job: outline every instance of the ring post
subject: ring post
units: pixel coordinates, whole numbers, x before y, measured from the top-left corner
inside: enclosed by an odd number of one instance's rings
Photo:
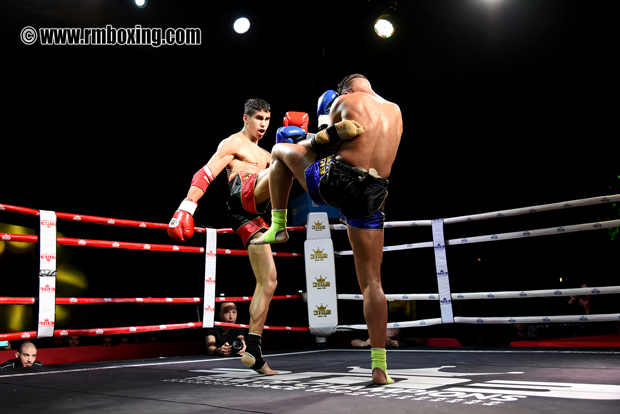
[[[446,253],[446,244],[444,238],[443,226],[444,222],[443,219],[432,220],[433,241],[438,283],[439,297],[442,323],[454,323],[451,294],[450,289]]]
[[[325,343],[325,338],[336,331],[338,321],[337,300],[333,244],[331,238],[327,212],[308,213],[307,230],[307,239],[304,244],[309,330],[316,337],[317,343]]]
[[[205,278],[203,308],[203,328],[210,328],[214,327],[215,299],[216,261],[217,250],[216,246],[217,242],[217,232],[215,229],[207,228],[206,233],[205,264]]]
[[[40,220],[39,255],[39,289],[38,312],[38,324],[37,337],[53,337],[55,325],[56,284],[57,268],[56,264],[57,254],[56,250],[57,236],[57,218],[55,212],[42,210],[39,212]]]

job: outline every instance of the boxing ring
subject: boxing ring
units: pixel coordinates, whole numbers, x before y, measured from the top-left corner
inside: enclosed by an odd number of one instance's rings
[[[372,412],[388,407],[393,412],[409,412],[413,409],[424,409],[433,412],[480,411],[482,406],[494,412],[537,411],[543,403],[547,412],[562,412],[568,409],[587,409],[594,413],[610,413],[620,400],[620,351],[613,349],[598,350],[416,349],[388,349],[388,367],[395,384],[378,388],[371,383],[370,361],[367,350],[315,349],[272,353],[265,348],[266,359],[280,375],[265,378],[242,366],[238,358],[188,357],[120,363],[109,362],[47,366],[31,371],[0,372],[0,391],[10,399],[9,412],[46,410],[49,399],[57,403],[53,411],[80,410],[107,407],[123,412],[219,412],[224,409],[240,412],[302,413],[337,408],[343,412]],[[217,247],[217,234],[231,233],[231,229],[208,229],[196,227],[195,232],[206,236],[205,247],[199,247],[57,237],[58,220],[124,227],[166,229],[166,224],[53,212],[0,204],[0,214],[15,213],[39,218],[39,235],[0,234],[2,241],[36,243],[39,247],[39,297],[0,297],[0,304],[27,304],[39,307],[37,331],[1,333],[0,341],[69,336],[97,336],[224,326],[248,329],[249,325],[214,322],[215,303],[225,301],[250,301],[252,296],[216,296],[215,264],[219,255],[247,255],[245,251]],[[387,300],[430,301],[438,304],[440,317],[389,323],[387,327],[402,328],[456,324],[579,323],[620,320],[620,313],[577,315],[488,317],[455,315],[453,305],[456,301],[564,297],[575,295],[603,295],[620,293],[620,286],[451,293],[446,247],[607,229],[620,226],[620,220],[613,220],[480,236],[444,239],[444,225],[619,202],[620,194],[446,219],[393,222],[386,223],[386,235],[394,228],[431,227],[432,241],[384,247],[384,261],[388,261],[390,252],[433,247],[438,291],[433,293],[386,293]],[[121,298],[55,297],[56,244],[68,246],[202,254],[205,262],[204,293],[203,297]],[[274,253],[274,257],[305,258],[307,292],[275,296],[273,300],[305,300],[308,307],[308,326],[265,326],[265,330],[309,332],[321,343],[334,332],[368,329],[364,324],[344,324],[338,318],[338,301],[363,300],[362,295],[337,293],[334,260],[352,255],[352,251],[332,250],[332,233],[345,229],[343,225],[328,224],[326,215],[311,213],[306,226],[291,227],[289,231],[307,231],[304,253]],[[116,304],[201,304],[202,319],[171,324],[74,329],[55,326],[55,305]]]

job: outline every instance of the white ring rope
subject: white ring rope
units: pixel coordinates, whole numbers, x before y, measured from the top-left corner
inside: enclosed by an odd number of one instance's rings
[[[615,314],[581,315],[540,316],[526,317],[454,317],[455,323],[478,324],[502,324],[525,323],[571,323],[594,322],[612,321],[620,319],[620,313]]]
[[[543,290],[491,292],[453,293],[449,295],[452,301],[459,300],[549,297],[565,297],[583,295],[620,294],[620,286],[608,286],[597,288],[547,289]],[[550,235],[571,233],[581,231],[597,230],[605,228],[620,227],[620,219],[601,222],[590,223],[533,230],[446,240],[445,245],[456,245]],[[454,323],[477,324],[551,323],[573,323],[615,321],[620,321],[620,313],[612,314],[539,316],[521,317],[454,317]],[[443,225],[448,224],[511,216],[620,201],[620,194],[551,204],[456,217],[443,220]],[[427,294],[387,294],[385,300],[427,300],[440,301],[439,293],[429,293]],[[388,328],[429,326],[446,323],[440,318],[423,320],[388,323]],[[421,220],[419,221],[403,221],[386,223],[384,228],[433,226],[433,220]],[[383,251],[405,250],[419,248],[434,247],[434,241],[384,247]],[[338,325],[336,330],[368,330],[367,325],[363,324]],[[337,294],[339,300],[363,300],[363,294]],[[334,251],[336,256],[352,255],[353,251]],[[345,225],[330,225],[330,229],[335,230],[347,229]],[[440,302],[445,304],[451,302],[446,298]]]
[[[546,211],[592,205],[620,201],[620,195],[611,195],[570,201],[536,206],[490,212],[467,216],[462,216],[444,219],[444,224],[449,224],[504,217],[535,213]],[[411,227],[424,226],[431,226],[432,220],[419,220],[415,221],[407,221],[385,222],[385,228]],[[346,226],[341,224],[330,225],[330,230],[346,230]]]
[[[446,245],[453,245],[468,244],[484,242],[524,238],[551,235],[564,234],[582,231],[598,230],[606,228],[620,227],[620,220],[612,220],[608,221],[590,223],[555,227],[551,228],[513,232],[455,239],[446,240]],[[384,246],[383,251],[409,250],[419,248],[433,247],[433,242],[416,243],[390,246]],[[352,249],[348,251],[335,251],[336,256],[345,256],[353,254]]]
[[[608,286],[610,287],[588,288],[553,289],[543,290],[517,291],[491,292],[457,293],[451,293],[452,300],[492,299],[520,298],[547,297],[567,297],[581,295],[615,294],[620,292],[620,286]],[[429,294],[386,294],[386,300],[439,300],[439,296],[436,292]],[[337,298],[341,300],[363,300],[363,295],[359,294],[338,294]]]

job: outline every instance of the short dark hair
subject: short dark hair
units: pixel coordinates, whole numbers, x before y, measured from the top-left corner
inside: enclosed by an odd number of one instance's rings
[[[338,88],[337,92],[340,96],[341,95],[349,90],[351,86],[351,82],[355,79],[360,78],[367,79],[364,75],[360,74],[352,74],[347,76],[338,84]]]
[[[257,98],[252,98],[247,100],[246,101],[244,107],[244,114],[251,117],[260,111],[271,112],[271,108],[269,104],[265,100]]]

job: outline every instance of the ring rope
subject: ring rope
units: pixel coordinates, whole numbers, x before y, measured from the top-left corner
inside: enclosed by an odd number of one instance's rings
[[[141,304],[154,303],[200,303],[204,299],[199,297],[183,298],[94,298],[56,297],[56,304],[65,305],[93,304],[112,303],[137,303]],[[35,304],[37,299],[33,297],[0,297],[0,304]],[[216,297],[215,302],[222,302],[233,301],[237,302],[246,301],[251,301],[253,296],[241,296],[239,297]],[[298,299],[304,297],[300,293],[293,295],[274,295],[271,300]]]
[[[595,322],[616,321],[620,320],[620,312],[613,314],[566,315],[548,316],[512,317],[454,317],[454,323],[473,324],[503,324],[526,323],[534,324],[537,323],[574,323]],[[386,324],[388,328],[402,328],[428,326],[442,324],[441,318],[391,323]],[[367,330],[368,326],[360,323],[355,325],[337,325],[337,331],[360,330]]]
[[[104,225],[139,228],[146,228],[167,229],[169,224],[121,219],[107,218],[95,216],[68,213],[56,212],[57,218],[64,220]],[[3,204],[0,204],[0,211],[7,211],[22,214],[35,216],[39,216],[39,210]],[[293,232],[306,230],[306,226],[295,226],[291,227],[287,227],[287,231]],[[235,232],[232,228],[224,228],[222,229],[217,229],[217,232],[223,234]],[[205,233],[206,228],[200,227],[195,227],[194,231],[198,233]]]
[[[620,313],[616,313],[614,314],[599,314],[577,315],[540,316],[526,317],[454,317],[455,323],[476,324],[502,324],[525,323],[573,323],[594,322],[615,321],[620,320]]]
[[[459,293],[452,293],[450,297],[454,300],[489,299],[522,298],[543,297],[567,297],[581,295],[588,295],[611,294],[620,293],[620,286],[607,286],[609,287],[591,288],[551,289],[543,290],[519,291],[489,292]],[[439,294],[433,293],[431,294],[386,294],[386,300],[439,300]],[[363,294],[338,294],[337,298],[343,300],[363,300]]]
[[[205,253],[205,248],[139,243],[118,242],[57,237],[55,242],[62,245],[119,248],[134,250],[182,252]],[[202,322],[180,324],[153,325],[152,327],[131,327],[77,330],[53,330],[53,336],[77,335],[82,336],[143,332],[157,330],[187,329],[202,326]],[[202,302],[203,298],[54,298],[55,304],[127,303],[191,303]],[[55,213],[58,219],[116,226],[160,229],[167,228],[168,224],[153,223],[61,213]],[[3,233],[0,236],[0,241],[6,241],[35,243],[39,242],[39,236]],[[0,204],[0,211],[5,211],[34,216],[41,216],[41,211],[22,207]],[[0,334],[2,340],[13,340],[38,337],[37,331]],[[0,297],[0,304],[33,304],[37,302],[37,298]],[[248,255],[247,251],[228,249],[216,249],[216,254],[231,255]],[[304,254],[273,252],[273,256],[284,257],[300,257]],[[275,327],[271,326],[264,329],[299,330],[309,331],[307,328]],[[303,295],[280,295],[272,299],[284,299],[301,298]],[[307,230],[304,226],[286,228],[292,231],[298,231]],[[221,229],[214,232],[223,233],[232,232],[232,229]],[[199,233],[206,232],[206,229],[196,228]],[[251,297],[243,297],[244,300],[251,300]],[[216,302],[227,298],[216,298]],[[49,322],[53,327],[53,321]],[[48,323],[46,319],[43,324]]]
[[[525,214],[538,213],[538,212],[592,205],[620,201],[620,195],[610,195],[570,201],[507,210],[503,210],[466,216],[462,216],[444,219],[444,224],[449,224],[503,217],[515,216]],[[418,220],[414,221],[407,221],[385,222],[385,228],[411,227],[422,226],[431,226],[433,220]],[[346,230],[346,226],[341,224],[330,225],[330,230]]]
[[[264,328],[266,330],[274,330],[295,331],[308,332],[310,328],[302,327],[276,326],[271,326],[265,325]],[[244,329],[249,329],[250,326],[246,324],[236,324],[220,322],[214,321],[214,325],[217,326],[230,327]]]
[[[204,247],[199,247],[158,244],[125,242],[98,240],[80,239],[75,238],[57,237],[57,244],[70,246],[85,247],[97,247],[149,251],[177,252],[196,253],[204,253]],[[38,236],[6,233],[0,234],[0,240],[7,241],[34,243],[38,243]],[[216,248],[217,255],[249,255],[246,250]],[[272,252],[272,255],[276,257],[300,257],[304,255],[300,253]]]
[[[607,221],[556,227],[543,229],[496,234],[447,240],[445,244],[450,245],[468,244],[484,242],[525,238],[549,235],[563,234],[583,231],[598,230],[606,228],[620,227],[620,220],[611,220]],[[409,250],[418,248],[433,247],[433,242],[416,243],[390,246],[384,246],[383,251],[388,251]],[[348,251],[335,251],[335,256],[345,256],[353,254],[352,249]]]
[[[130,334],[159,331],[201,328],[203,324],[202,322],[188,322],[188,323],[139,326],[103,328],[81,329],[70,329],[54,330],[54,337],[75,336],[100,336],[124,334]],[[4,334],[0,334],[0,340],[13,340],[28,339],[37,337],[37,331],[26,331]],[[275,326],[269,326],[265,325],[263,329],[268,330],[297,331],[306,332],[310,330],[305,327]],[[239,324],[233,324],[218,322],[214,322],[215,326],[233,327],[243,329],[249,329],[249,325]]]

